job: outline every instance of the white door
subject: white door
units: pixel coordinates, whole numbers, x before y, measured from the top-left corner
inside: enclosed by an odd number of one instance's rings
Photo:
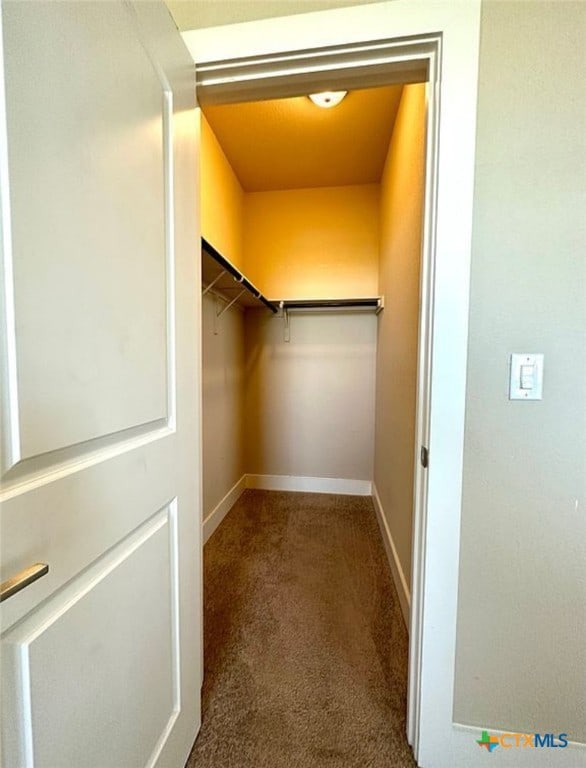
[[[196,323],[199,295],[194,66],[163,3],[106,2],[9,2],[2,5],[3,70],[0,97],[0,179],[2,230],[2,580],[10,579],[34,563],[48,563],[49,573],[2,602],[2,752],[4,768],[113,768],[182,766],[199,728],[202,620],[199,461],[199,344]]]

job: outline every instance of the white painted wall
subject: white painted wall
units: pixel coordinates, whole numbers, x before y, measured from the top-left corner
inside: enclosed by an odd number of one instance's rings
[[[228,310],[217,322],[218,334],[214,335],[215,299],[208,294],[203,298],[202,347],[203,395],[203,517],[206,518],[244,474],[243,428],[244,420],[244,313],[235,307]]]
[[[246,323],[246,417],[245,437],[247,471],[253,474],[286,475],[371,480],[373,469],[374,419],[374,388],[376,341],[376,317],[372,314],[350,313],[290,314],[290,342],[284,342],[283,321],[262,311],[248,311]]]
[[[567,732],[571,740],[586,742],[586,352],[585,251],[586,112],[583,97],[585,6],[583,2],[487,2],[483,4],[471,297],[455,704],[455,718],[461,722],[509,730]],[[511,352],[545,352],[543,401],[514,403],[507,399],[508,358]],[[584,765],[576,755],[574,765]]]
[[[379,0],[220,0],[193,0],[189,2],[185,0],[166,0],[167,5],[173,16],[180,30],[209,27],[224,24],[230,24],[264,18],[282,16],[326,9],[377,2]]]

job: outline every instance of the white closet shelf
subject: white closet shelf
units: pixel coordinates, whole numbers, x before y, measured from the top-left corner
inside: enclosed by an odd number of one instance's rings
[[[227,259],[203,237],[201,241],[202,249],[202,274],[203,294],[213,292],[220,295],[228,302],[228,306],[235,304],[246,307],[257,307],[262,304],[274,313],[278,313],[278,306],[266,298],[258,288],[250,281]]]
[[[301,299],[274,301],[273,303],[279,306],[280,310],[287,310],[338,309],[374,310],[378,314],[384,307],[384,296],[376,297],[349,298],[323,299]]]

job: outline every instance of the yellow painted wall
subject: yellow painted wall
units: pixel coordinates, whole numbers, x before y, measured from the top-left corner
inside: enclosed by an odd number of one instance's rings
[[[379,214],[379,184],[250,193],[244,196],[244,262],[246,275],[269,297],[274,299],[360,297],[377,295],[378,276]]]
[[[243,271],[243,250],[242,246],[244,193],[240,184],[204,115],[201,112],[201,209],[202,235],[224,256]]]
[[[381,235],[380,290],[385,296],[385,311],[379,315],[377,358],[377,377],[374,481],[407,584],[411,575],[412,523],[419,300],[419,284],[425,169],[425,84],[415,84],[404,87],[381,184]]]

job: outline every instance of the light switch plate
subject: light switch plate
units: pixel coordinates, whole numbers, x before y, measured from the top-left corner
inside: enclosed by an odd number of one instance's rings
[[[543,373],[544,355],[532,353],[512,353],[510,363],[509,396],[509,400],[541,400],[543,388]],[[531,368],[533,368],[532,375],[527,375]],[[522,373],[526,374],[522,377]]]

